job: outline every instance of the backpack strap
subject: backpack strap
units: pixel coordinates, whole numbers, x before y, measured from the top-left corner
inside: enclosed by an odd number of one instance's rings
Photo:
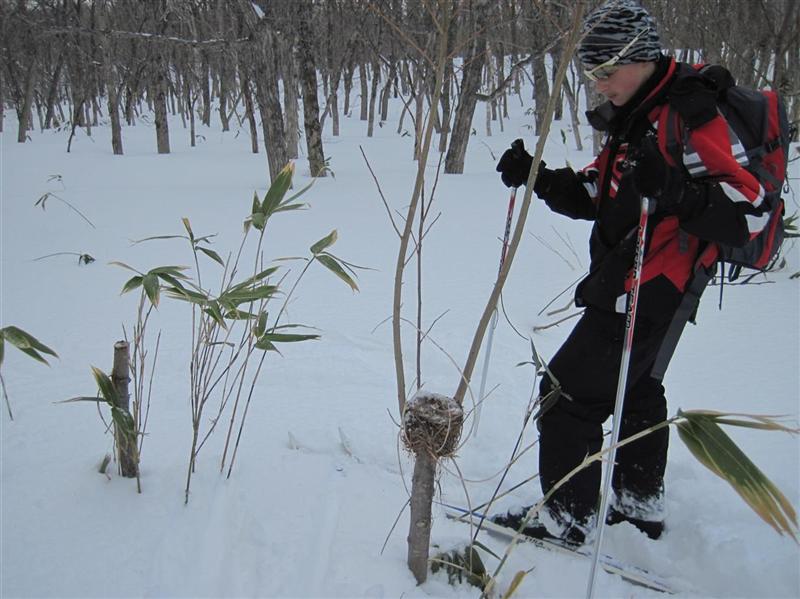
[[[694,321],[702,293],[713,276],[714,268],[701,267],[694,274],[672,319],[657,354],[649,376],[662,381],[687,322]]]

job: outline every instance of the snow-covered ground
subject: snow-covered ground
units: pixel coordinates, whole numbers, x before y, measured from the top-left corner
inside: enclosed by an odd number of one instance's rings
[[[394,266],[399,243],[358,147],[363,147],[392,209],[404,213],[414,183],[413,137],[396,135],[400,104],[394,101],[389,121],[369,140],[358,116],[342,117],[342,136],[332,137],[328,118],[324,142],[335,176],[320,180],[304,197],[311,209],[277,215],[269,226],[264,250],[269,259],[307,254],[308,246],[336,228],[340,238],[331,251],[349,261],[375,270],[361,271],[357,295],[322,268],[311,268],[289,308],[290,320],[319,327],[322,340],[289,346],[269,357],[254,397],[232,478],[218,473],[225,435],[217,431],[201,452],[188,506],[182,501],[191,436],[188,381],[191,322],[188,306],[164,299],[149,328],[162,334],[138,495],[135,481],[98,474],[97,465],[113,444],[93,406],[53,402],[94,392],[91,364],[110,371],[113,345],[134,322],[137,294],[119,295],[130,273],[108,263],[116,259],[143,270],[162,265],[193,263],[184,243],[172,240],[131,245],[132,239],[183,232],[181,217],[189,217],[197,235],[216,234],[213,248],[224,256],[237,248],[254,189],[262,195],[267,185],[265,155],[250,153],[247,130],[201,129],[204,139],[193,149],[178,117],[171,121],[172,155],[157,155],[152,124],[123,129],[125,156],[112,156],[108,126],[78,133],[67,155],[68,132],[32,132],[30,143],[16,144],[16,116],[7,110],[0,157],[2,188],[2,324],[22,327],[58,352],[49,369],[7,346],[3,370],[15,418],[2,413],[2,597],[477,597],[477,590],[466,585],[451,587],[441,572],[419,588],[405,565],[411,459],[399,448],[390,316]],[[688,597],[800,597],[800,552],[796,543],[766,527],[727,485],[702,468],[673,433],[667,477],[668,531],[655,543],[625,524],[607,530],[605,550],[660,574]],[[509,194],[494,171],[497,156],[518,136],[534,146],[527,89],[524,107],[516,97],[509,100],[510,120],[487,137],[480,105],[463,175],[440,175],[431,217],[442,213],[424,244],[424,324],[437,323],[422,353],[423,383],[428,390],[452,395],[467,349],[496,275]],[[769,275],[770,284],[726,288],[721,312],[713,289],[703,301],[697,326],[687,330],[667,378],[670,412],[692,408],[798,416],[800,387],[800,283],[788,276],[800,269],[800,250],[789,244],[786,270]],[[532,389],[533,369],[515,365],[530,358],[529,344],[501,317],[495,336],[488,388],[496,387],[483,408],[479,431],[468,439],[456,458],[474,504],[489,498],[518,435]],[[503,297],[507,317],[524,336],[557,318],[537,314],[586,269],[588,224],[562,218],[535,203]],[[584,595],[590,564],[521,545],[498,577],[502,593],[518,570],[532,569],[517,592],[518,597],[571,597]],[[800,444],[787,434],[735,429],[729,433],[797,507],[800,499]],[[556,123],[544,157],[550,165],[588,163],[589,151],[577,152],[568,132],[563,143]],[[432,541],[446,550],[468,541],[469,527],[448,520],[436,507]],[[660,595],[600,572],[596,596],[647,597]],[[439,482],[442,501],[465,504],[464,488],[452,464],[445,464]],[[572,321],[533,334],[540,354],[550,357],[570,330]],[[504,489],[536,473],[535,447],[510,470]],[[535,481],[501,500],[498,510],[539,498]],[[406,275],[404,316],[414,319],[414,267]],[[407,383],[414,379],[413,329],[406,328]],[[73,255],[33,259],[57,252],[89,253],[97,262],[81,266]],[[308,163],[297,160],[297,183],[308,182]],[[434,179],[439,154],[431,153],[427,191]],[[800,199],[795,191],[788,196],[789,212],[797,210]],[[93,229],[59,198],[70,203],[97,226]],[[210,260],[203,267],[208,278],[221,272]],[[52,192],[43,212],[34,202]],[[791,170],[796,190],[800,169],[796,161]],[[536,440],[530,426],[524,443]],[[497,552],[503,545],[485,538]]]

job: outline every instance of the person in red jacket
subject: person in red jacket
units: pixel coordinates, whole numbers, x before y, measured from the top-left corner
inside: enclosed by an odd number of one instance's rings
[[[611,0],[587,16],[578,55],[586,75],[608,101],[586,114],[592,126],[606,133],[603,149],[591,164],[577,173],[570,168],[550,169],[540,163],[533,191],[554,211],[572,218],[594,221],[590,239],[590,272],[576,287],[575,304],[585,309],[573,331],[549,362],[549,373],[539,386],[544,408],[539,421],[539,462],[542,491],[547,494],[565,475],[602,447],[604,422],[613,412],[622,351],[628,295],[631,284],[641,197],[646,195],[655,205],[648,222],[638,306],[620,436],[622,440],[667,419],[665,388],[652,370],[669,325],[683,297],[701,252],[713,263],[714,241],[742,246],[766,224],[763,187],[743,166],[742,146],[717,109],[715,89],[695,70],[663,54],[655,24],[646,10],[632,0]],[[614,493],[608,523],[630,522],[655,540],[664,530],[664,481],[669,435],[666,427],[618,449],[612,485]],[[540,517],[529,522],[526,533],[536,537],[553,536],[581,543],[595,523],[602,468],[597,461],[574,476],[553,494]],[[505,185],[516,187],[527,182],[533,159],[516,144],[502,156],[497,168]],[[682,132],[682,154],[677,157],[665,147],[667,126]],[[494,522],[518,528],[527,510],[494,516]]]

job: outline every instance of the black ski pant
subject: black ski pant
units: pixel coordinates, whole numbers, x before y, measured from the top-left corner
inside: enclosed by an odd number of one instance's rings
[[[549,363],[550,371],[561,386],[562,393],[539,419],[540,444],[539,463],[542,489],[544,494],[588,456],[602,450],[603,424],[613,413],[623,346],[626,316],[589,307],[584,312],[571,334]],[[622,440],[666,419],[667,409],[663,385],[649,374],[669,323],[656,323],[646,318],[637,318],[620,434]],[[668,431],[665,427],[617,450],[612,486],[617,496],[624,491],[628,498],[648,502],[662,495],[668,445]],[[574,476],[554,494],[547,506],[577,523],[588,523],[597,509],[601,480],[601,463],[595,462]],[[545,375],[540,387],[541,396],[546,397],[553,387],[553,381]]]

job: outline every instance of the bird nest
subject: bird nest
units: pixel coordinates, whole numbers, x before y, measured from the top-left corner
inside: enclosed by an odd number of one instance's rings
[[[438,394],[425,392],[417,394],[407,403],[403,418],[403,439],[407,448],[415,454],[426,453],[437,459],[452,456],[456,450],[460,439],[463,424],[464,414],[461,405],[452,398]]]

